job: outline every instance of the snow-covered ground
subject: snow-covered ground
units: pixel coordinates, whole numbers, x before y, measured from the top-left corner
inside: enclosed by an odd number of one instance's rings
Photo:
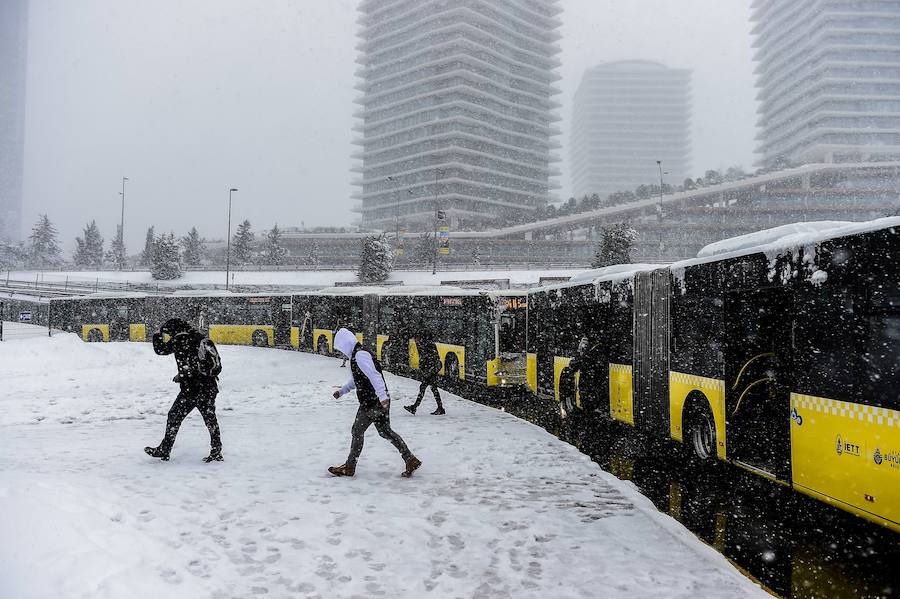
[[[388,376],[394,397],[393,424],[425,464],[410,481],[399,477],[403,464],[393,448],[370,430],[355,479],[332,478],[325,467],[344,461],[357,402],[351,396],[335,402],[329,395],[350,373],[333,359],[276,350],[222,347],[224,369],[218,411],[223,434],[225,462],[204,464],[209,440],[198,413],[191,414],[183,426],[170,463],[149,459],[141,448],[159,442],[167,409],[176,393],[173,358],[155,356],[145,344],[84,344],[74,336],[63,334],[0,343],[2,383],[0,429],[0,598],[242,597],[719,597],[766,596],[724,559],[624,483],[604,472],[579,452],[536,427],[504,413],[449,396],[446,417],[430,417],[428,400],[416,418],[399,408],[416,392],[415,382]]]
[[[2,339],[6,341],[17,340],[29,338],[39,338],[48,336],[48,331],[46,327],[22,323],[14,321],[2,321],[3,330]],[[0,362],[0,377],[5,373],[4,364]]]
[[[10,271],[9,279],[32,282],[36,280],[50,282],[78,281],[92,283],[98,279],[102,282],[109,281],[184,286],[225,285],[225,273],[221,271],[195,271],[185,272],[183,277],[171,282],[155,281],[148,271],[100,271],[43,272],[25,271]],[[541,277],[570,277],[587,269],[561,269],[556,270],[522,270],[456,271],[438,272],[433,276],[430,271],[394,271],[389,280],[402,282],[406,285],[438,285],[443,281],[462,281],[508,279],[513,286],[536,286]],[[233,273],[232,283],[236,285],[270,285],[303,286],[320,288],[333,286],[336,282],[345,283],[358,282],[358,277],[354,271],[324,271],[242,271]]]

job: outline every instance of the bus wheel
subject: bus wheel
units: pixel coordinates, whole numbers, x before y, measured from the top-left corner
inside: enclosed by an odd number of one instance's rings
[[[689,415],[688,422],[683,439],[690,450],[693,458],[700,462],[708,463],[716,456],[716,436],[714,418],[704,398],[694,401]]]
[[[444,363],[444,378],[457,379],[459,375],[459,363],[456,354],[452,353],[447,353]]]
[[[320,337],[317,346],[317,353],[324,355],[329,355],[328,344],[326,338],[324,337]]]
[[[88,331],[87,338],[87,342],[103,342],[103,336],[102,332],[98,329],[92,329]]]
[[[269,345],[268,335],[265,331],[261,330],[257,330],[253,332],[251,340],[253,347],[265,347]]]

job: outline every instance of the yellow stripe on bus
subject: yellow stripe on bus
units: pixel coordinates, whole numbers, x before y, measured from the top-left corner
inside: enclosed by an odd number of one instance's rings
[[[807,395],[791,393],[791,448],[793,485],[799,491],[840,507],[864,518],[900,532],[900,412],[889,409]]]

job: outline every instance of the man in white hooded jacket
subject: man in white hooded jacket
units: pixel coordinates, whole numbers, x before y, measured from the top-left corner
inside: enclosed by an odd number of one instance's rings
[[[333,345],[350,360],[351,378],[340,390],[334,392],[333,397],[337,399],[355,388],[360,405],[351,430],[352,438],[350,453],[344,465],[328,467],[329,472],[336,476],[354,476],[357,461],[362,451],[365,433],[369,426],[374,424],[380,436],[391,442],[398,450],[405,463],[406,468],[402,476],[409,478],[422,463],[411,452],[403,440],[390,426],[390,400],[381,366],[375,358],[359,344],[356,337],[349,329],[343,328],[337,332]]]

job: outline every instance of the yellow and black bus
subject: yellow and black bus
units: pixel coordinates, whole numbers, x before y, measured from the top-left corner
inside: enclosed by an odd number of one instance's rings
[[[291,296],[263,295],[215,295],[187,293],[153,296],[142,294],[105,294],[79,298],[51,299],[51,319],[53,328],[76,333],[88,342],[132,341],[137,342],[149,341],[151,334],[170,318],[177,317],[190,322],[218,344],[231,344],[288,347],[290,342]]]
[[[292,295],[293,310],[291,321],[291,346],[301,351],[336,356],[336,351],[333,346],[334,335],[338,329],[345,327],[355,332],[359,341],[374,348],[374,344],[368,343],[374,339],[374,325],[371,321],[377,308],[377,297],[372,293],[371,288],[337,288]]]
[[[536,370],[529,380],[540,396],[560,400],[563,413],[574,418],[588,409],[604,413],[644,434],[683,443],[695,460],[728,462],[900,532],[900,340],[900,217],[840,227],[833,223],[782,228],[739,238],[709,249],[703,257],[652,270],[640,270],[621,280],[575,283],[555,289],[530,292],[528,357]],[[578,357],[574,368],[566,361]]]
[[[52,327],[77,334],[86,342],[134,341],[149,341],[148,332],[152,330],[155,312],[152,297],[142,293],[111,293],[109,294],[96,294],[86,297],[51,299],[50,304],[50,315]]]
[[[524,349],[527,297],[524,291],[484,291],[460,289],[449,287],[431,287],[412,290],[399,288],[380,290],[377,306],[376,335],[378,355],[396,372],[410,372],[418,369],[418,349],[412,337],[420,336],[435,343],[442,365],[440,373],[449,382],[456,381],[489,387],[510,387],[524,383],[525,374]]]

